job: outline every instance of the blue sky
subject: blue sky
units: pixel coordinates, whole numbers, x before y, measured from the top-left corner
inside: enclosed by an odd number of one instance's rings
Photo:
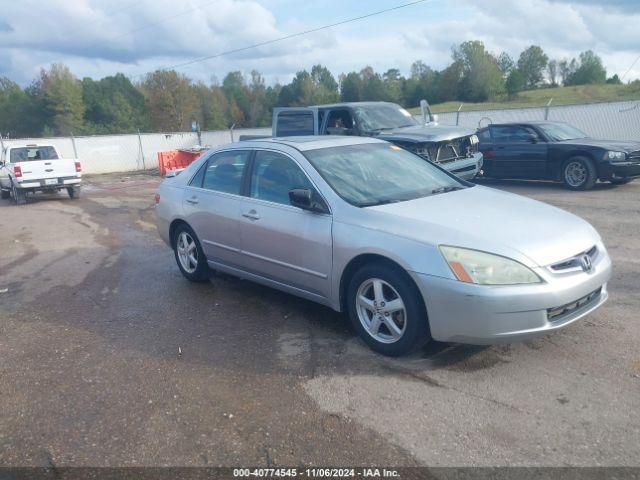
[[[530,44],[540,44],[550,57],[558,59],[576,57],[581,50],[592,49],[602,56],[609,73],[623,75],[640,53],[640,1],[558,0],[483,0],[428,0],[423,3],[345,25],[249,51],[184,67],[182,71],[193,78],[208,82],[214,77],[220,79],[230,70],[250,71],[256,69],[264,74],[268,83],[289,81],[296,71],[321,62],[337,74],[372,65],[378,72],[395,67],[407,74],[412,62],[419,59],[435,68],[442,68],[450,62],[451,46],[470,39],[480,39],[495,54],[505,51],[514,57]],[[292,0],[86,0],[0,0],[0,72],[25,86],[44,67],[54,62],[65,62],[78,77],[89,76],[98,78],[121,71],[136,80],[151,70],[255,43],[406,3],[401,0],[340,1],[334,0],[303,2]],[[640,78],[639,61],[626,78]]]

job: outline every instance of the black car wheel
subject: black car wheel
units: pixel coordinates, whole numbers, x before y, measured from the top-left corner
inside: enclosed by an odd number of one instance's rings
[[[431,339],[425,305],[418,289],[408,274],[397,267],[383,262],[376,262],[362,267],[354,274],[349,283],[347,291],[347,308],[352,325],[369,347],[375,351],[388,356],[401,356],[425,344]]]
[[[70,187],[66,188],[68,194],[70,198],[75,199],[79,198],[81,193],[81,187],[79,186],[74,186]]]
[[[595,184],[597,180],[597,173],[592,161],[585,157],[573,157],[563,164],[562,174],[562,178],[566,187],[573,190],[587,190],[592,188]]]

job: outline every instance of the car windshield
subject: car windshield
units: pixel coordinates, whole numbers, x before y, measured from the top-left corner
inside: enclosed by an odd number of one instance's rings
[[[376,143],[324,148],[304,152],[305,156],[338,195],[351,204],[360,207],[364,207],[399,202],[465,188],[464,184],[418,156],[396,146],[385,143]]]
[[[10,152],[10,162],[21,162],[37,160],[45,160],[58,159],[57,153],[53,146],[36,146],[32,147],[22,147],[12,148]]]
[[[556,124],[549,124],[541,125],[540,127],[548,138],[553,141],[559,141],[575,139],[581,138],[585,138],[588,136],[585,133],[574,127],[570,125],[562,123]]]
[[[364,132],[374,132],[386,129],[398,128],[418,125],[418,123],[410,113],[398,105],[390,104],[381,104],[377,105],[358,106],[354,109],[354,113],[359,126]]]

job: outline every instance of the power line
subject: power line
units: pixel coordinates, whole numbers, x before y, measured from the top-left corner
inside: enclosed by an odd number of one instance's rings
[[[426,2],[431,0],[415,0],[415,1],[389,8],[354,17],[330,24],[315,28],[287,35],[270,40],[222,52],[212,55],[200,57],[191,60],[160,68],[161,70],[168,69],[175,69],[212,59],[272,44],[296,37],[305,35],[338,26],[368,18],[415,5]],[[141,74],[136,76],[138,77],[145,75]]]
[[[624,79],[628,73],[632,70],[636,63],[640,60],[640,56],[639,55],[631,65],[627,71],[625,72],[621,78],[621,81],[624,80]]]

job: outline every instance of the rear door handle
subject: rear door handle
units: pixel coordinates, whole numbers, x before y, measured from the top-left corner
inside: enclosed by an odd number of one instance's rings
[[[185,200],[185,201],[193,205],[200,203],[197,197],[193,197],[191,198]]]
[[[248,218],[252,220],[256,220],[260,219],[260,217],[255,210],[249,210],[251,211],[242,214],[243,217]]]

